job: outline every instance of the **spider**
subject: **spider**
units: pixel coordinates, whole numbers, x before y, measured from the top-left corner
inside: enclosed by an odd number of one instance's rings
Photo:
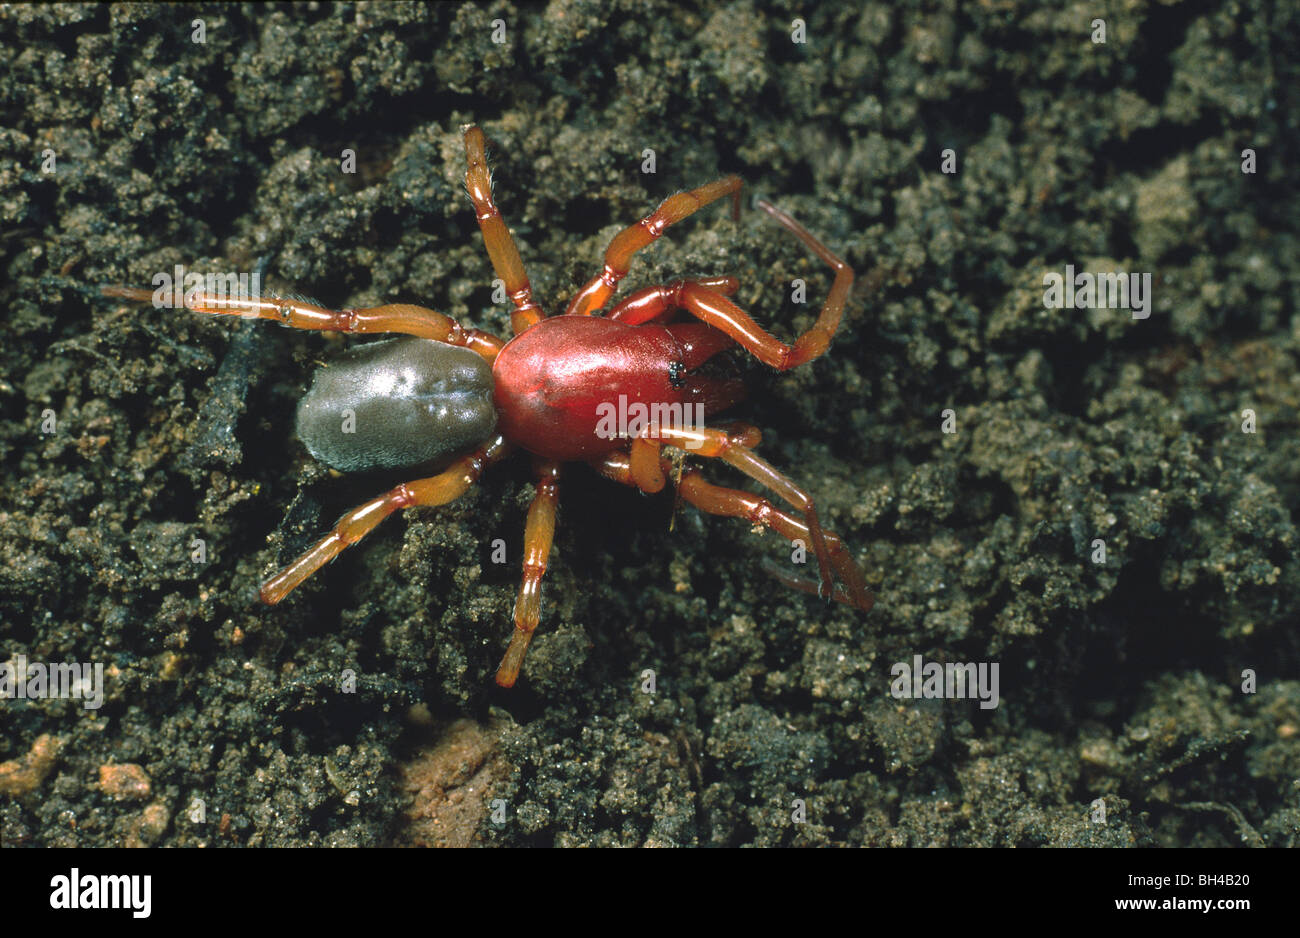
[[[472,125],[462,129],[467,161],[465,184],[493,267],[513,305],[509,342],[422,307],[402,303],[336,311],[303,300],[273,297],[234,298],[197,289],[186,294],[183,305],[196,312],[276,320],[292,328],[359,334],[395,333],[407,336],[355,347],[318,371],[297,412],[297,433],[313,456],[341,472],[446,466],[436,474],[406,482],[344,514],[329,534],[261,585],[260,596],[269,605],[277,602],[400,508],[444,505],[472,488],[487,468],[519,448],[533,455],[537,485],[526,518],[522,580],[514,609],[514,632],[495,677],[499,686],[512,688],[541,615],[540,587],[553,541],[562,464],[581,460],[612,480],[654,494],[674,475],[680,498],[708,513],[744,518],[812,549],[818,563],[819,583],[776,571],[782,583],[868,611],[875,600],[840,538],[822,527],[810,495],[754,452],[762,436],[756,427],[738,423],[705,428],[680,415],[713,414],[739,402],[744,392],[742,382],[691,373],[711,357],[737,343],[770,367],[785,371],[825,353],[839,324],[854,272],[790,216],[762,199],[756,204],[835,270],[833,285],[814,325],[790,346],[773,337],[728,298],[740,285],[734,276],[704,277],[638,289],[600,316],[637,253],[673,225],[710,203],[730,195],[737,219],[742,181],[733,175],[669,197],[654,212],[618,233],[605,250],[603,270],[572,298],[564,314],[549,319],[534,300],[521,257],[493,198],[482,130]],[[772,491],[795,510],[787,512],[761,496],[708,483],[698,470],[680,468],[682,453],[723,460]],[[665,418],[609,427],[611,408],[629,401]],[[148,289],[102,287],[103,294],[141,301],[153,297]],[[700,321],[672,322],[675,312],[684,311]]]

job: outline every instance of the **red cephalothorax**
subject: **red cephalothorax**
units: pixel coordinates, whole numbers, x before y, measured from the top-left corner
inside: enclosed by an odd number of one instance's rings
[[[315,457],[342,471],[424,467],[456,457],[441,473],[404,483],[344,515],[328,535],[261,586],[262,600],[274,604],[399,508],[446,504],[474,485],[486,468],[519,447],[533,454],[538,485],[526,521],[523,577],[514,611],[515,631],[495,678],[505,688],[514,685],[541,612],[540,587],[554,534],[561,464],[583,460],[609,479],[650,492],[660,492],[672,467],[665,446],[702,458],[720,458],[772,491],[795,510],[780,509],[763,497],[707,483],[696,468],[683,471],[676,482],[681,498],[707,512],[744,518],[812,548],[821,577],[816,584],[779,572],[781,582],[867,611],[874,602],[861,573],[839,537],[821,527],[812,498],[754,452],[762,436],[756,428],[736,423],[707,428],[702,419],[735,404],[744,394],[739,382],[693,373],[712,356],[737,343],[767,365],[785,371],[824,353],[838,326],[854,275],[848,266],[788,215],[763,200],[756,204],[836,271],[832,287],[814,325],[790,346],[775,338],[728,298],[740,285],[730,276],[697,278],[635,291],[599,317],[636,254],[673,224],[720,197],[731,196],[738,216],[741,181],[734,175],[667,198],[651,215],[617,234],[606,250],[602,272],[573,297],[563,316],[547,318],[533,298],[518,250],[492,198],[483,133],[472,125],[463,132],[468,164],[466,182],[490,259],[514,306],[509,343],[423,307],[401,304],[337,311],[294,299],[186,293],[185,307],[199,312],[274,319],[294,328],[352,333],[395,333],[410,337],[356,347],[319,372],[298,410],[297,434]],[[148,301],[151,290],[106,286],[105,295]],[[699,321],[670,322],[680,310]]]
[[[698,323],[632,325],[608,318],[563,316],[543,320],[508,342],[493,363],[499,429],[508,439],[535,454],[560,461],[590,459],[627,446],[629,441],[601,427],[612,411],[615,418],[640,404],[650,413],[695,414],[695,404],[702,404],[705,417],[734,399],[719,397],[720,391],[735,386],[735,396],[740,394],[739,384],[688,374],[709,356],[732,344],[724,334]]]

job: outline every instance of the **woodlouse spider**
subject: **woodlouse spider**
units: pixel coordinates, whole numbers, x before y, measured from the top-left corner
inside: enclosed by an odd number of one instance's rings
[[[811,547],[819,566],[819,583],[778,572],[781,582],[867,611],[874,599],[840,538],[822,527],[809,494],[753,452],[761,433],[747,424],[708,428],[682,420],[653,420],[611,433],[606,418],[623,399],[658,415],[713,414],[737,403],[744,394],[741,382],[691,373],[717,353],[737,343],[769,366],[785,371],[824,353],[839,324],[853,278],[851,269],[792,218],[764,200],[756,204],[835,270],[833,285],[814,325],[790,346],[774,338],[728,298],[740,285],[732,276],[707,277],[638,289],[599,317],[636,254],[673,225],[713,201],[730,195],[738,217],[741,180],[733,175],[667,198],[653,213],[617,234],[606,249],[602,271],[574,296],[563,315],[548,319],[533,298],[520,255],[493,199],[483,132],[473,125],[463,131],[468,164],[465,181],[493,267],[514,305],[509,343],[420,306],[400,304],[336,311],[293,298],[233,298],[197,290],[185,295],[185,307],[198,312],[270,319],[300,329],[355,333],[399,333],[406,337],[356,347],[319,371],[297,414],[297,432],[313,456],[342,471],[425,467],[452,459],[442,472],[405,483],[345,514],[329,534],[261,586],[261,598],[273,605],[398,509],[446,504],[474,485],[486,468],[519,447],[533,454],[537,483],[526,522],[522,581],[514,610],[515,631],[495,677],[499,686],[513,686],[541,613],[540,588],[554,534],[562,463],[580,459],[610,479],[652,493],[660,491],[673,468],[663,446],[723,461],[765,486],[793,508],[788,511],[746,491],[712,485],[696,469],[686,469],[677,482],[680,497],[706,512],[743,518]],[[105,286],[105,295],[147,301],[152,291]],[[699,321],[672,322],[679,310]]]

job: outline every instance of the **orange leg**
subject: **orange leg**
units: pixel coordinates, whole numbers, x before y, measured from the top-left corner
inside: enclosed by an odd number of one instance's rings
[[[706,482],[697,470],[691,470],[684,474],[679,484],[679,492],[686,501],[709,513],[743,518],[774,530],[792,542],[808,543],[811,533],[809,525],[772,505],[767,499],[739,490],[721,487]],[[823,536],[831,561],[845,586],[833,585],[829,597],[868,612],[874,603],[874,596],[867,589],[861,572],[837,535],[828,531]],[[817,585],[777,569],[781,582],[798,589],[827,596]]]
[[[767,499],[739,490],[720,487],[706,482],[697,470],[689,470],[680,478],[678,491],[688,502],[709,513],[744,518],[753,524],[762,525],[776,531],[792,542],[808,543],[812,537],[811,528],[806,522],[776,507]],[[823,534],[830,561],[845,586],[835,585],[828,597],[867,612],[874,603],[874,596],[867,590],[863,576],[839,537],[830,531]],[[616,452],[592,463],[606,477],[630,486],[638,486],[628,453]],[[776,568],[773,572],[785,584],[807,592],[822,593],[817,585]],[[666,472],[670,467],[665,459],[662,468]]]
[[[499,686],[509,688],[515,684],[527,649],[540,620],[541,605],[540,588],[551,549],[556,521],[560,464],[549,460],[539,460],[536,465],[538,476],[535,494],[526,519],[523,576],[514,611],[515,631],[497,672],[496,681]]]
[[[686,192],[678,193],[666,199],[653,213],[617,234],[606,248],[603,271],[572,298],[565,315],[591,315],[599,311],[611,297],[618,283],[627,273],[633,256],[658,238],[668,226],[680,221],[704,206],[726,195],[733,195],[733,217],[739,218],[739,200],[742,180],[735,176],[728,176]]]
[[[687,282],[680,291],[680,303],[688,312],[725,333],[767,365],[783,371],[808,362],[826,351],[839,325],[854,276],[848,265],[828,249],[790,216],[763,200],[756,203],[836,271],[832,287],[814,325],[791,346],[782,342],[760,327],[751,316],[718,291],[697,283]]]
[[[613,306],[605,317],[612,320],[620,320],[632,325],[639,325],[659,318],[681,307],[681,291],[689,281],[706,287],[724,295],[730,295],[738,289],[740,283],[736,278],[728,276],[698,278],[693,281],[680,280],[668,285],[647,287],[631,294]]]
[[[659,427],[653,432],[648,432],[645,437],[708,458],[720,458],[776,493],[784,500],[803,513],[814,554],[817,558],[821,577],[822,596],[832,597],[833,587],[830,554],[825,535],[818,518],[813,500],[790,479],[751,451],[760,438],[758,429],[740,424],[739,429],[729,431],[713,428],[685,428]]]
[[[652,494],[657,493],[663,489],[666,479],[661,463],[661,443],[643,437],[631,440],[628,458],[631,477],[638,488],[645,492]]]
[[[493,201],[491,177],[486,161],[484,135],[477,126],[470,126],[464,130],[464,142],[467,158],[465,184],[474,206],[487,251],[496,274],[505,283],[505,288],[515,307],[512,319],[513,333],[519,334],[546,316],[532,298],[531,287],[518,250],[500,212]]]
[[[507,455],[511,447],[500,435],[470,454],[457,460],[451,467],[439,475],[403,484],[347,513],[339,520],[331,533],[263,584],[260,593],[262,600],[268,604],[276,604],[346,548],[357,542],[395,511],[409,507],[441,505],[456,499],[476,482],[487,467]]]
[[[369,308],[334,310],[299,300],[273,297],[235,298],[196,290],[184,296],[184,307],[196,312],[273,320],[296,329],[358,334],[395,333],[412,335],[470,349],[491,362],[504,343],[494,335],[475,329],[466,329],[450,317],[422,307],[408,304],[392,304]],[[146,289],[109,286],[101,288],[102,295],[146,302],[152,300],[153,292]]]
[[[631,478],[638,488],[650,494],[655,494],[662,490],[666,481],[664,467],[670,464],[662,459],[660,439],[664,436],[661,432],[653,440],[649,435],[632,439],[628,455]],[[726,436],[729,445],[754,449],[761,441],[761,431],[755,426],[739,422],[733,422],[721,425],[716,431]]]

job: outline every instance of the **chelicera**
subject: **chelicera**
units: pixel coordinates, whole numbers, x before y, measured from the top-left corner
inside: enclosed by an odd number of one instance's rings
[[[197,291],[185,295],[185,307],[198,312],[272,319],[294,328],[358,334],[397,333],[406,337],[356,347],[318,371],[297,412],[297,433],[314,457],[341,471],[425,468],[443,463],[441,472],[401,484],[345,514],[328,535],[261,585],[263,601],[275,604],[398,509],[447,504],[474,485],[486,469],[518,448],[533,454],[537,486],[526,518],[522,580],[514,610],[515,631],[495,677],[499,686],[513,687],[541,613],[540,589],[554,534],[562,464],[583,460],[614,481],[654,494],[663,489],[674,463],[662,449],[722,460],[771,490],[795,510],[783,510],[759,495],[711,484],[693,467],[681,472],[676,482],[680,498],[708,513],[738,517],[811,547],[819,568],[818,583],[778,572],[781,582],[867,611],[874,599],[841,539],[823,528],[809,494],[753,452],[761,438],[757,427],[736,423],[715,427],[653,422],[623,435],[599,431],[602,415],[621,398],[672,413],[715,414],[743,397],[741,382],[693,373],[715,355],[737,343],[770,367],[786,371],[825,353],[838,326],[853,279],[852,269],[788,215],[762,199],[755,203],[835,271],[833,284],[813,326],[790,346],[775,338],[728,298],[740,285],[730,276],[696,278],[637,290],[600,315],[635,256],[674,223],[728,195],[738,216],[741,180],[733,175],[667,198],[654,212],[617,234],[606,249],[602,271],[572,298],[564,314],[548,319],[534,300],[520,255],[493,198],[482,130],[472,125],[463,132],[468,165],[465,181],[493,268],[512,300],[512,339],[507,342],[424,307],[400,304],[337,311],[293,298],[233,298]],[[104,294],[147,301],[152,291],[106,286]],[[673,321],[679,311],[698,321]]]

